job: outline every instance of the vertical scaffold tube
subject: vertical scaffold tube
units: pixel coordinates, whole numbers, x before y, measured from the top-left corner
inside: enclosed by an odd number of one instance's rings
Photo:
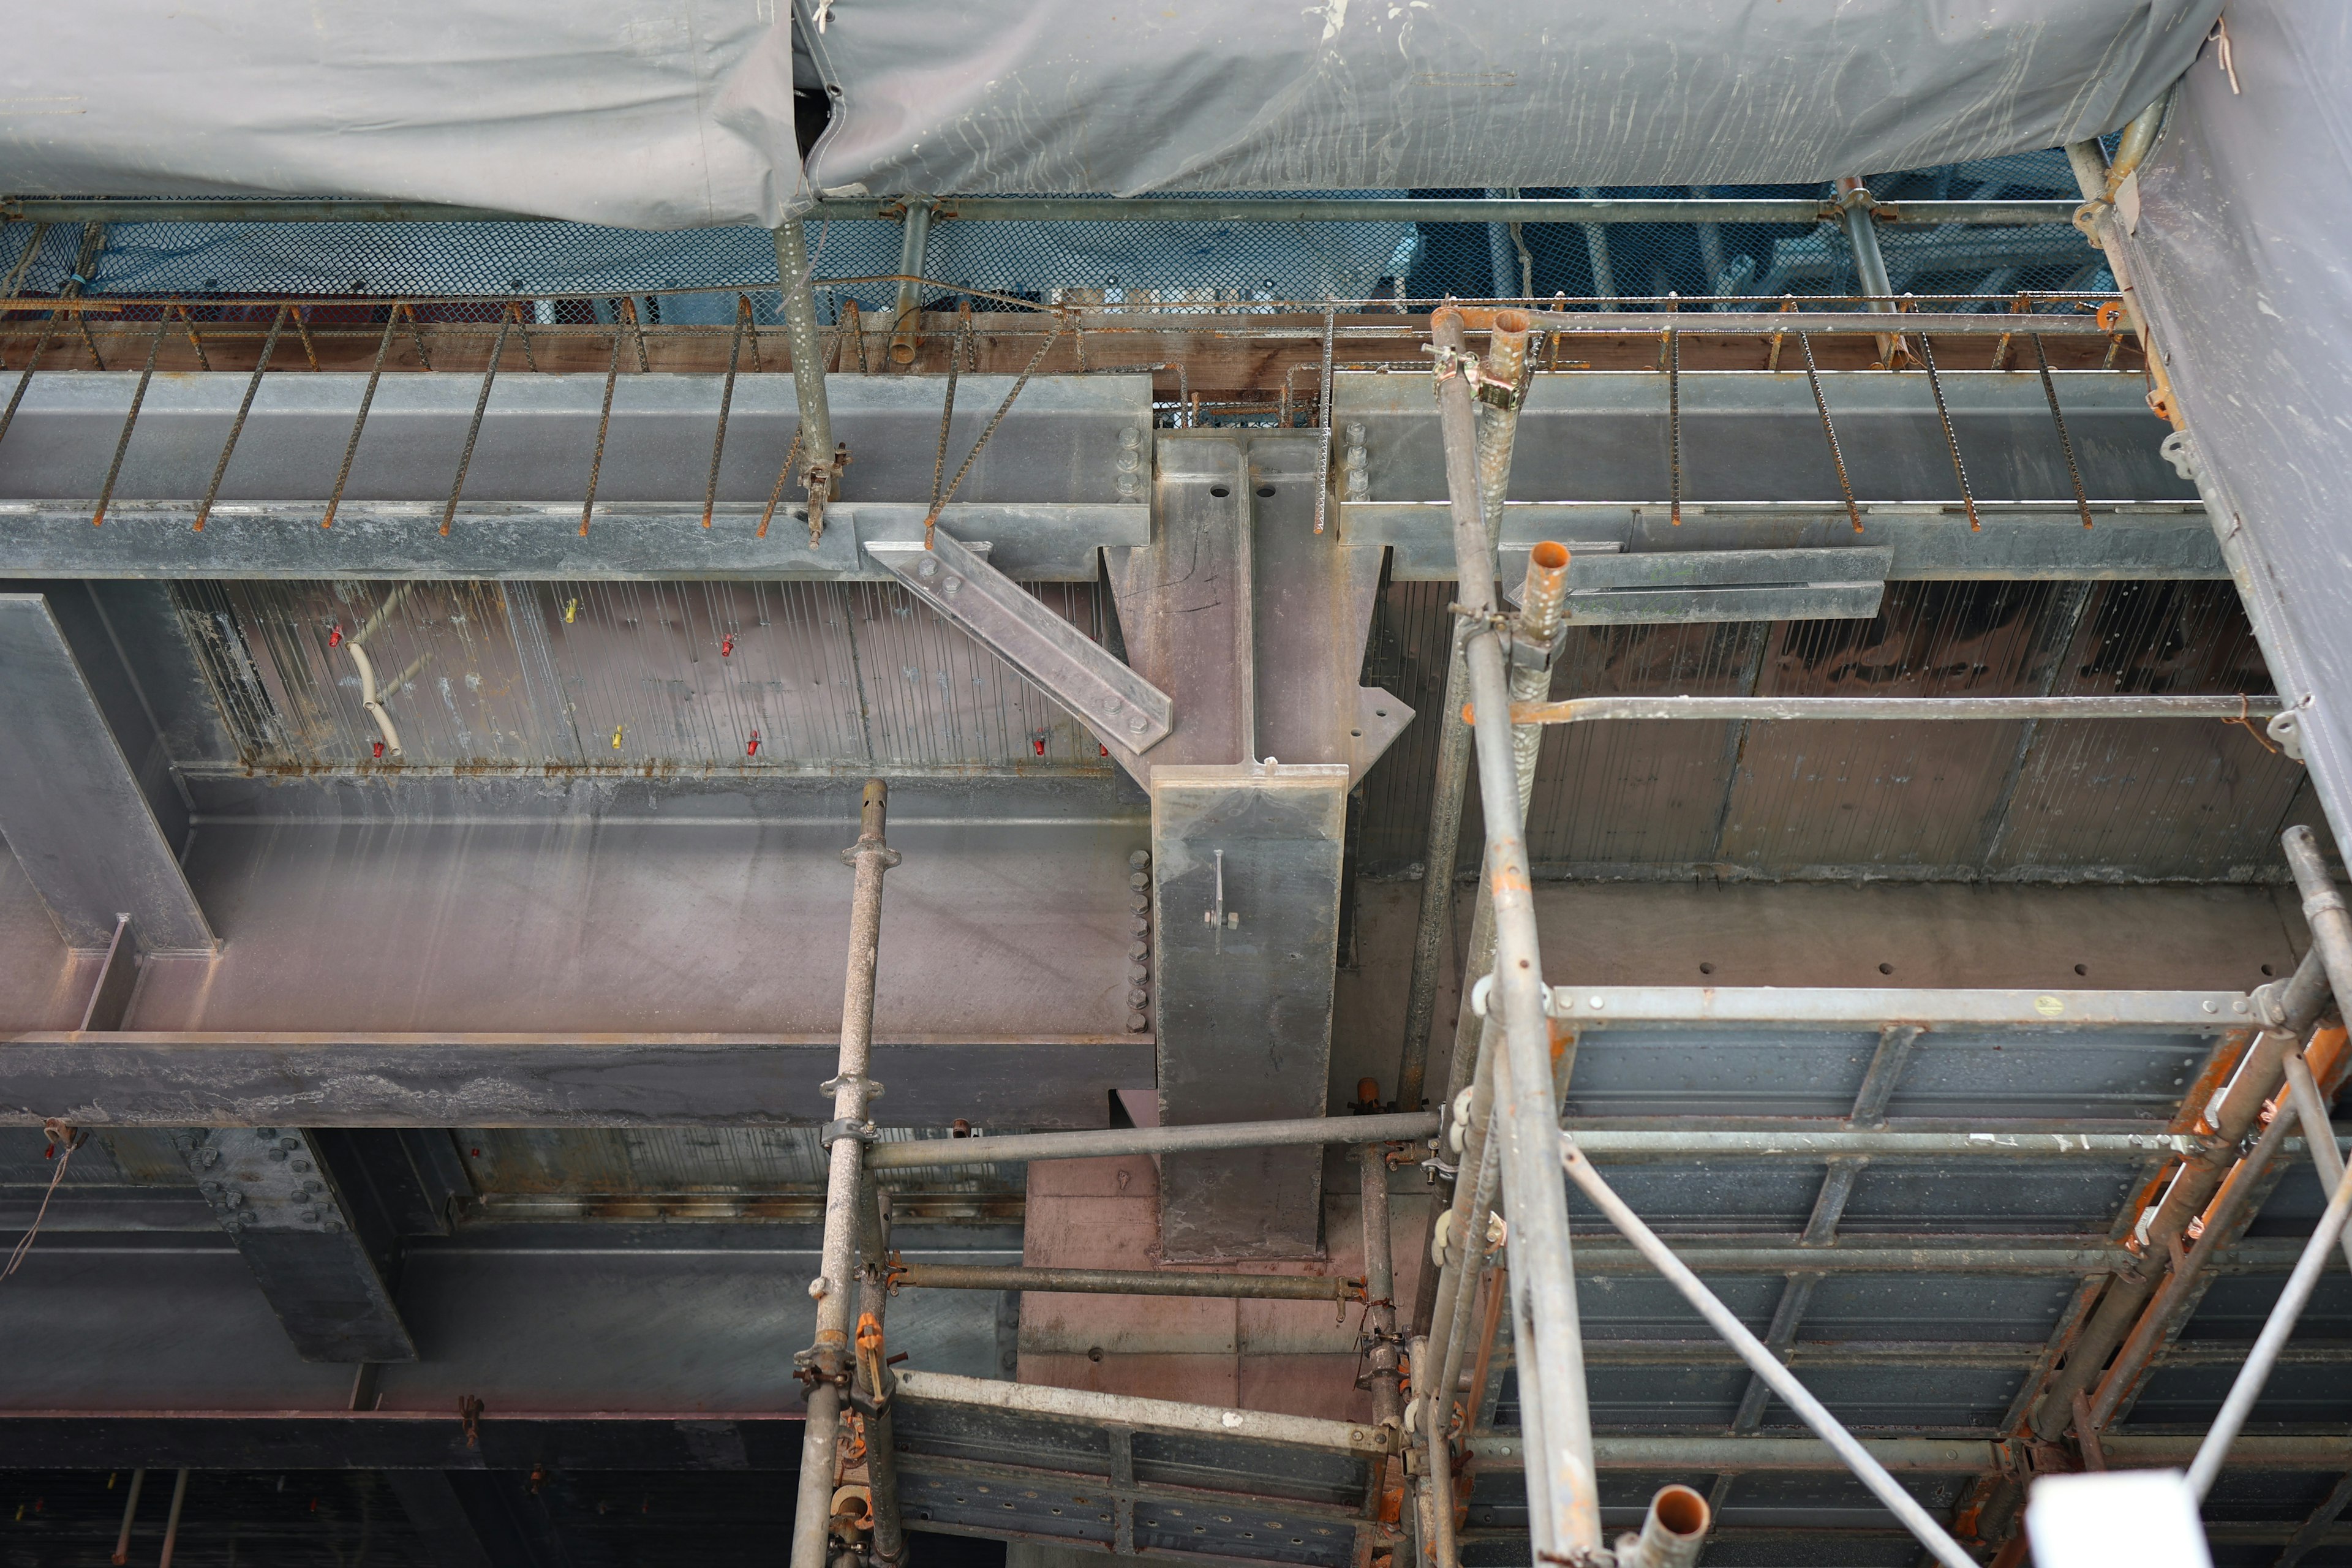
[[[1573,1562],[1575,1553],[1597,1554],[1601,1540],[1564,1186],[1557,1163],[1558,1113],[1553,1091],[1549,1027],[1508,709],[1509,685],[1502,640],[1489,622],[1495,609],[1488,532],[1481,505],[1471,384],[1442,362],[1437,388],[1455,543],[1459,600],[1470,627],[1465,648],[1474,716],[1474,740],[1486,832],[1489,899],[1494,911],[1495,957],[1489,1010],[1499,1008],[1502,1026],[1495,1118],[1509,1232],[1508,1256],[1517,1310],[1530,1331],[1518,1342],[1519,1378],[1538,1390],[1540,1427],[1524,1444],[1535,1551]],[[1442,354],[1458,365],[1464,342],[1460,312],[1445,308],[1433,316],[1433,335]]]
[[[791,219],[773,231],[782,300],[800,423],[800,473],[808,490],[813,537],[821,526],[823,507],[831,495],[835,442],[831,429],[821,342],[813,290],[812,266],[800,220]]]
[[[851,1370],[850,1289],[860,1228],[858,1215],[868,1104],[876,1087],[868,1079],[884,874],[902,858],[886,845],[887,784],[876,778],[864,786],[858,841],[842,854],[856,876],[836,1076],[825,1088],[834,1095],[834,1118],[823,1135],[830,1145],[820,1275],[808,1287],[817,1307],[814,1342],[803,1358],[810,1383],[791,1560],[792,1568],[826,1568],[828,1528],[843,1394]]]

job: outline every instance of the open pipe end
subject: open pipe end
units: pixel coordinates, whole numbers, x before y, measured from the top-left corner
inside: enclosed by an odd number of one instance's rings
[[[1622,1537],[1616,1555],[1621,1568],[1695,1568],[1712,1520],[1706,1499],[1692,1489],[1677,1484],[1667,1486],[1655,1494],[1640,1535]]]
[[[1535,545],[1530,552],[1520,599],[1523,634],[1547,646],[1559,631],[1563,611],[1570,552],[1564,544],[1547,540]]]
[[[1675,1484],[1663,1489],[1654,1497],[1650,1514],[1664,1530],[1679,1538],[1690,1539],[1704,1535],[1711,1525],[1711,1514],[1706,1498],[1691,1488]]]

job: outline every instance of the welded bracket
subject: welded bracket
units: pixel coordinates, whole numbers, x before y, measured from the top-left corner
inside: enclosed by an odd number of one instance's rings
[[[986,561],[980,547],[960,542],[937,530],[928,550],[920,542],[867,542],[865,552],[929,606],[1007,660],[1100,734],[1134,752],[1144,752],[1170,734],[1175,721],[1172,700]]]

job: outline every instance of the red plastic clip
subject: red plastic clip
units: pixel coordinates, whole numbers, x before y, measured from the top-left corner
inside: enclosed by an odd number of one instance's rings
[[[373,756],[377,759],[381,759],[384,752],[384,742],[379,738],[373,742]]]
[[[344,640],[344,635],[340,623],[336,623],[331,630],[328,645],[331,649],[339,647]]]
[[[1035,756],[1042,757],[1045,755],[1046,742],[1043,735],[1033,737],[1033,745]]]
[[[1101,756],[1108,757],[1108,754],[1107,745],[1098,745],[1098,750]]]
[[[723,658],[731,656],[734,645],[734,635],[730,633],[723,636],[719,650]]]
[[[747,756],[756,756],[761,742],[760,732],[756,728],[751,731],[747,746]]]

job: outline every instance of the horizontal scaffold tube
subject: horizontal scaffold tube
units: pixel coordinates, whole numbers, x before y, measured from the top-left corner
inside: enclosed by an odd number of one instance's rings
[[[1348,1277],[1193,1272],[1183,1270],[1108,1270],[1031,1267],[902,1263],[892,1269],[891,1283],[897,1287],[1036,1292],[1339,1301],[1360,1300],[1363,1280]]]
[[[2227,721],[2269,719],[2283,710],[2278,697],[2229,695],[2198,696],[1835,698],[1644,696],[1607,696],[1511,705],[1514,724],[1549,724],[1602,721],[1967,721],[2195,719]]]
[[[1411,1112],[1346,1118],[1310,1118],[1257,1122],[1017,1134],[878,1143],[869,1148],[866,1165],[873,1170],[935,1168],[1045,1160],[1105,1157],[1153,1153],[1401,1142],[1427,1138],[1438,1129],[1436,1112]]]

